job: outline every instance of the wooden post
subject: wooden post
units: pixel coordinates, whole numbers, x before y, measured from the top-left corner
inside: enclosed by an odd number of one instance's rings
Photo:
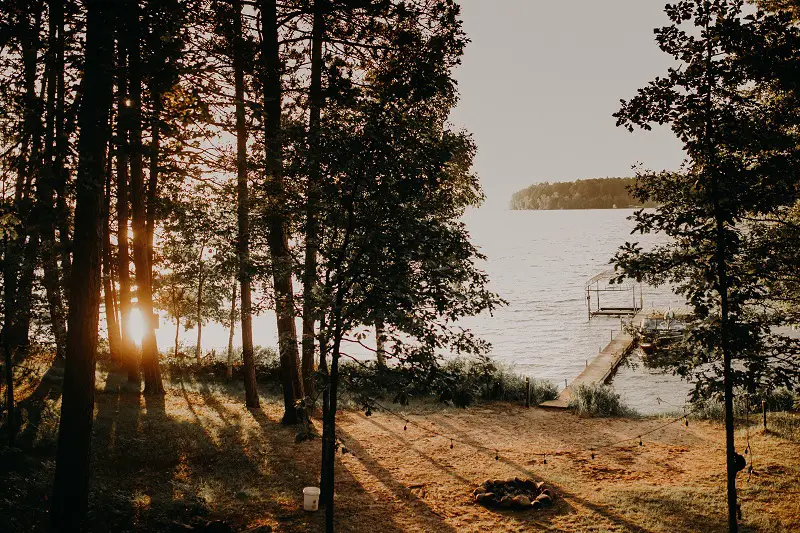
[[[590,286],[591,285],[587,286],[587,306],[588,318],[590,321],[592,316],[591,311],[591,301]]]
[[[599,296],[600,292],[599,287],[599,282],[597,282],[597,289],[596,293],[597,305],[597,310],[599,313],[600,309],[600,300]]]
[[[762,404],[763,422],[763,427],[764,431],[767,431],[767,415],[766,404],[765,400],[762,400]]]
[[[610,332],[610,340],[613,341],[613,329],[611,329]]]
[[[525,404],[526,408],[530,408],[530,378],[526,376],[526,395]]]
[[[568,388],[568,383],[566,377],[565,380],[565,389]]]

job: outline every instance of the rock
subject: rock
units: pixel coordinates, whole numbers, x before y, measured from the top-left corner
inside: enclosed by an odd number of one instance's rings
[[[552,505],[552,499],[549,495],[545,494],[542,494],[537,497],[535,501],[540,503],[543,507],[547,507],[551,505]]]
[[[490,479],[486,479],[482,484],[483,487],[488,488],[493,482],[494,481]]]
[[[491,504],[496,502],[496,498],[494,493],[488,492],[476,495],[476,502],[484,504]]]
[[[537,484],[536,483],[533,479],[528,478],[524,480],[524,486],[529,489],[535,489]]]
[[[538,510],[543,508],[543,506],[542,502],[538,500],[534,500],[531,505],[534,510]]]
[[[477,496],[480,494],[486,493],[487,491],[488,490],[484,487],[482,486],[477,488],[472,492],[473,496]]]
[[[531,502],[529,498],[527,496],[521,495],[513,498],[514,505],[519,506],[517,507],[527,508],[531,506]]]
[[[505,482],[503,480],[499,479],[494,479],[493,481],[492,479],[492,484],[497,485],[501,485]]]
[[[535,484],[536,488],[540,490],[544,487],[545,487],[545,483],[542,481],[543,482],[538,482]]]
[[[519,477],[515,477],[514,480],[514,484],[516,484],[518,486],[522,486],[524,485],[524,481],[520,478]]]
[[[552,489],[548,488],[544,488],[541,493],[541,495],[548,496],[551,500],[554,499],[555,495],[554,491]]]
[[[501,507],[508,508],[512,507],[513,503],[513,498],[509,497],[511,496],[505,495],[507,496],[504,496],[500,499],[499,504]]]

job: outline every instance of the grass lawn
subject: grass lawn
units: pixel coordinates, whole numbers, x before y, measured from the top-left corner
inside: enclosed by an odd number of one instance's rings
[[[566,413],[493,402],[464,410],[420,405],[404,412],[412,422],[404,432],[402,420],[385,413],[344,411],[339,415],[340,440],[352,453],[337,456],[336,506],[338,531],[372,533],[414,532],[555,531],[717,532],[726,530],[723,426],[709,422],[677,423],[637,440],[599,451],[593,460],[587,449],[646,432],[664,423],[665,419],[588,419]],[[174,531],[202,520],[224,520],[237,531],[260,526],[280,532],[322,531],[322,514],[302,511],[302,487],[317,484],[320,459],[320,440],[295,444],[295,430],[279,426],[282,410],[278,396],[263,390],[261,409],[248,411],[243,405],[243,389],[239,384],[211,383],[175,379],[165,384],[169,393],[154,401],[127,387],[124,375],[103,364],[98,371],[90,503],[91,531]],[[37,387],[19,392],[24,407],[26,394],[42,400],[22,432],[21,449],[0,448],[0,527],[3,532],[46,530],[48,499],[54,468],[54,443],[59,402],[57,379],[44,379]],[[754,472],[739,474],[744,531],[800,531],[800,444],[793,433],[760,433],[754,418],[750,436]],[[554,507],[545,511],[494,511],[473,503],[470,492],[486,478],[512,478],[516,476],[546,481],[560,494]],[[458,438],[452,450],[448,439],[425,432],[420,426]],[[746,429],[737,429],[738,450],[744,451]],[[471,445],[501,449],[499,456]],[[798,427],[783,419],[780,428]]]

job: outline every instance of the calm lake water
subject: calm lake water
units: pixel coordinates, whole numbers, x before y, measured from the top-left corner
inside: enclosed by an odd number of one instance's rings
[[[563,387],[565,379],[571,381],[610,339],[611,334],[619,334],[620,320],[616,318],[595,318],[588,321],[584,285],[587,279],[609,267],[608,262],[620,245],[629,239],[649,246],[659,241],[659,237],[631,235],[632,223],[627,220],[633,210],[522,211],[480,209],[470,212],[465,219],[475,243],[489,259],[483,266],[490,276],[492,289],[510,303],[492,316],[487,314],[465,320],[464,324],[493,344],[492,356],[498,360],[513,365],[518,372],[536,378],[549,380]],[[675,410],[665,403],[659,404],[657,397],[675,405],[683,405],[689,385],[672,376],[651,372],[640,365],[636,368],[622,367],[612,383],[628,403],[645,414]],[[274,315],[270,313],[254,318],[254,343],[275,346],[277,339]],[[209,324],[203,328],[203,348],[222,350],[227,345],[228,331],[217,324]],[[644,287],[644,307],[678,305],[681,301],[667,291],[651,289]],[[163,350],[174,343],[174,324],[162,318],[162,326],[158,331],[159,347]],[[181,341],[192,346],[196,340],[196,330],[181,332]],[[630,306],[630,296],[627,292],[617,303]],[[240,334],[236,331],[236,345]]]
[[[570,381],[584,369],[587,359],[591,360],[620,330],[620,319],[600,317],[588,320],[586,304],[585,281],[609,267],[609,260],[625,241],[638,242],[648,248],[664,238],[648,235],[630,235],[633,224],[627,219],[634,210],[614,210],[526,211],[473,211],[466,218],[474,241],[488,257],[485,268],[491,278],[491,288],[509,302],[508,306],[489,316],[474,317],[467,321],[474,331],[492,343],[494,357],[515,367],[520,373],[554,382],[563,388],[565,379]],[[628,404],[645,413],[671,412],[675,408],[657,401],[657,397],[673,405],[683,405],[690,386],[673,376],[649,371],[639,364],[636,368],[622,367],[612,383]],[[643,287],[644,307],[678,306],[682,301],[668,290]],[[600,296],[606,304],[632,305],[630,293]]]

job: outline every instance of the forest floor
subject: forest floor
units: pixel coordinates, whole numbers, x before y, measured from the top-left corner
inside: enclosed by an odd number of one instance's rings
[[[691,421],[687,428],[681,420],[645,436],[641,447],[637,436],[669,423],[667,418],[619,419],[580,418],[568,412],[493,403],[462,409],[419,405],[402,412],[411,422],[405,431],[403,419],[384,412],[343,411],[338,418],[341,442],[351,453],[337,455],[336,480],[337,531],[358,533],[524,531],[724,532],[725,526],[724,431],[719,423]],[[280,426],[282,407],[278,397],[264,390],[261,409],[246,410],[240,385],[174,380],[166,384],[169,392],[161,399],[143,397],[125,383],[125,376],[102,365],[97,374],[90,503],[90,531],[179,531],[198,520],[224,520],[237,531],[264,525],[259,531],[310,532],[323,530],[323,512],[310,513],[302,511],[302,487],[318,484],[320,440],[295,444],[295,429]],[[59,405],[58,380],[47,378],[20,394],[23,406],[43,399],[22,431],[20,449],[0,448],[0,531],[45,531],[47,503],[54,467],[56,420]],[[753,474],[738,474],[744,531],[800,531],[800,442],[777,433],[758,432],[755,419],[749,433]],[[518,477],[545,481],[559,494],[551,510],[494,511],[473,503],[471,491],[486,479]],[[589,449],[631,437],[631,441],[598,450],[593,460]],[[743,452],[748,431],[737,429],[738,450]],[[447,436],[434,436],[423,427]]]

